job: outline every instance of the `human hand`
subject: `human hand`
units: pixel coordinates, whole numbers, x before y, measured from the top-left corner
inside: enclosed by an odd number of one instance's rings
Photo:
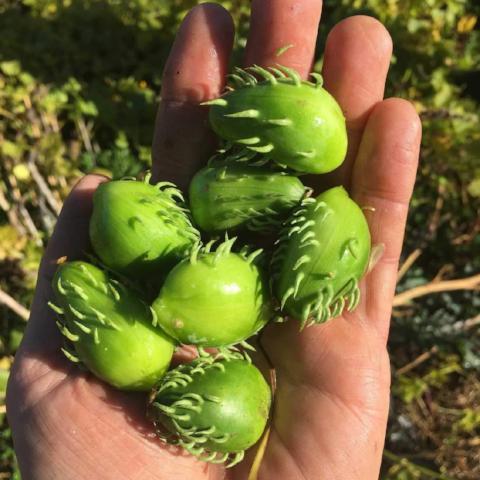
[[[298,322],[270,326],[263,336],[263,346],[276,370],[277,387],[271,432],[259,473],[259,479],[311,479],[366,480],[378,478],[388,411],[390,371],[386,344],[393,295],[408,206],[416,172],[421,130],[419,120],[411,104],[398,99],[382,100],[391,51],[390,36],[378,22],[368,17],[352,17],[341,22],[329,33],[323,71],[326,88],[337,98],[346,116],[349,133],[349,154],[343,168],[331,175],[312,179],[317,190],[343,182],[359,205],[375,208],[366,212],[374,244],[384,245],[384,254],[362,283],[362,301],[355,312],[299,333]],[[227,472],[222,467],[203,463],[157,441],[145,417],[145,395],[120,392],[110,388],[68,362],[60,352],[61,338],[46,302],[51,296],[50,282],[58,257],[80,258],[88,247],[88,223],[92,205],[92,194],[103,178],[91,175],[81,179],[68,198],[42,262],[32,313],[22,345],[17,353],[9,385],[7,407],[23,479],[186,479],[247,479],[251,458]],[[184,189],[193,173],[205,162],[215,145],[206,120],[206,109],[197,104],[222,92],[234,31],[229,15],[218,5],[204,4],[195,8],[184,21],[166,67],[153,151],[153,177],[174,181]],[[267,65],[279,62],[295,69],[306,77],[311,66],[321,7],[320,0],[253,0],[252,22],[245,63]],[[286,45],[294,45],[278,58],[275,51]]]

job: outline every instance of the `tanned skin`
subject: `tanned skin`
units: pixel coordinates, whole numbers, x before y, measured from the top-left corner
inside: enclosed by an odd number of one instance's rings
[[[259,480],[376,480],[379,474],[389,406],[390,370],[386,342],[407,213],[417,168],[421,131],[420,121],[411,103],[397,98],[383,100],[385,83],[393,46],[388,32],[378,21],[362,15],[344,19],[332,29],[327,40],[323,70],[325,86],[339,102],[346,117],[349,135],[349,150],[345,165],[331,175],[310,178],[317,191],[342,183],[361,206],[373,207],[366,212],[374,244],[384,251],[382,257],[361,284],[362,300],[355,312],[300,332],[296,321],[268,327],[262,338],[265,349],[277,372],[277,388],[271,432],[258,476]],[[8,388],[7,408],[23,480],[114,480],[180,480],[247,479],[253,454],[232,470],[203,463],[173,447],[165,447],[155,437],[145,417],[145,395],[119,392],[100,382],[65,359],[60,351],[62,340],[47,302],[51,295],[50,283],[58,257],[81,258],[88,247],[88,225],[92,207],[92,193],[105,178],[90,174],[79,181],[67,199],[41,265],[35,297],[25,336],[15,359]],[[223,90],[234,32],[231,16],[218,4],[201,4],[193,9],[182,23],[164,73],[162,98],[156,121],[152,171],[155,179],[172,180],[184,188],[216,146],[207,121],[207,109],[198,103],[218,96]],[[320,0],[253,0],[250,29],[244,64],[267,66],[279,63],[297,69],[305,79],[311,69],[322,5]],[[279,48],[292,45],[278,58]]]

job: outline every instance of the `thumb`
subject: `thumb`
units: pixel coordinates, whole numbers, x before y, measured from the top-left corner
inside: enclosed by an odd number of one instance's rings
[[[52,297],[51,281],[57,267],[57,260],[62,257],[67,257],[69,261],[83,258],[90,247],[89,236],[89,222],[93,206],[93,194],[98,186],[108,178],[97,175],[87,175],[78,181],[65,201],[52,236],[49,242],[40,266],[35,293],[30,316],[22,343],[19,350],[19,354],[29,353],[39,359],[45,360],[52,355],[58,355],[62,341],[54,320],[54,316],[47,304]]]

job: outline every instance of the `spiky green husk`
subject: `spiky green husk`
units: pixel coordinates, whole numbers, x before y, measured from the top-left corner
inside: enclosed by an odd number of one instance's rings
[[[326,191],[315,199],[308,197],[289,219],[281,233],[272,261],[272,274],[273,288],[282,310],[301,321],[302,328],[309,323],[322,323],[341,314],[346,306],[352,311],[357,305],[360,297],[358,282],[365,272],[369,260],[371,240],[368,225],[363,212],[342,187],[336,187]]]
[[[71,361],[83,363],[91,372],[114,387],[125,390],[135,390],[148,391],[165,373],[170,363],[175,345],[172,339],[152,325],[153,314],[148,306],[134,292],[107,275],[103,270],[85,262],[76,261],[61,264],[58,268],[52,283],[56,303],[49,304],[59,316],[57,324],[67,343],[63,351]]]
[[[224,346],[241,342],[259,331],[271,317],[271,304],[267,285],[261,270],[254,260],[262,252],[258,249],[248,255],[241,253],[231,253],[235,237],[219,245],[215,252],[210,251],[213,242],[193,250],[190,258],[180,262],[168,275],[157,298],[152,306],[157,316],[160,327],[168,334],[182,343],[204,346]]]
[[[189,253],[192,246],[198,241],[199,233],[191,224],[188,212],[183,203],[183,197],[173,184],[165,182],[153,186],[146,182],[126,180],[119,180],[100,184],[94,195],[94,206],[90,224],[90,237],[94,251],[105,265],[113,270],[133,278],[146,278],[154,274],[164,274]]]
[[[255,231],[268,232],[278,229],[288,212],[299,203],[305,193],[306,189],[298,178],[292,175],[267,168],[224,164],[205,167],[196,174],[192,180],[189,191],[190,205],[193,217],[197,225],[202,229],[209,232],[214,232],[244,228]]]
[[[189,452],[204,461],[215,463],[227,463],[228,468],[243,460],[244,451],[256,443],[264,431],[268,418],[271,402],[271,390],[262,375],[245,354],[224,352],[215,356],[203,356],[188,364],[184,364],[170,371],[152,393],[148,411],[161,439],[169,443],[181,446]]]
[[[223,139],[236,144],[243,145],[246,151],[263,154],[278,164],[305,173],[324,173],[334,170],[343,162],[347,149],[347,136],[345,119],[337,102],[322,86],[321,76],[314,75],[314,83],[301,80],[297,72],[286,67],[270,68],[265,69],[255,66],[243,70],[237,68],[231,77],[235,86],[220,98],[205,103],[210,106],[210,122],[214,131]],[[257,80],[254,74],[262,80]]]

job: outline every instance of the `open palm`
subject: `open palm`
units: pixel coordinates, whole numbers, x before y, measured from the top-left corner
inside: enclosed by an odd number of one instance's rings
[[[374,244],[383,248],[383,255],[362,284],[362,301],[356,311],[321,326],[310,327],[299,334],[297,321],[267,327],[261,342],[276,370],[277,388],[271,431],[258,479],[315,479],[368,480],[378,478],[388,411],[390,371],[386,343],[397,269],[409,201],[416,172],[421,131],[419,119],[410,103],[398,99],[382,100],[392,46],[388,33],[375,19],[358,16],[341,21],[328,36],[323,71],[326,88],[337,98],[346,116],[349,133],[349,155],[343,167],[332,175],[310,179],[317,190],[342,182],[361,206],[373,207],[366,210]],[[65,479],[247,479],[252,455],[232,470],[200,462],[178,450],[159,443],[145,417],[145,395],[115,391],[68,362],[60,353],[61,336],[57,331],[53,317],[46,304],[50,296],[50,281],[57,257],[80,258],[88,247],[88,225],[94,190],[105,178],[88,175],[77,184],[66,202],[42,263],[31,317],[22,345],[17,353],[8,389],[8,415],[24,480]],[[214,138],[208,128],[205,108],[197,104],[222,92],[233,36],[231,17],[219,5],[205,4],[196,7],[184,21],[165,69],[162,96],[155,133],[153,173],[155,177],[174,181],[184,189],[193,173],[205,162],[214,147]],[[279,63],[295,68],[306,78],[312,63],[321,9],[321,0],[254,0],[245,63],[267,66]]]

